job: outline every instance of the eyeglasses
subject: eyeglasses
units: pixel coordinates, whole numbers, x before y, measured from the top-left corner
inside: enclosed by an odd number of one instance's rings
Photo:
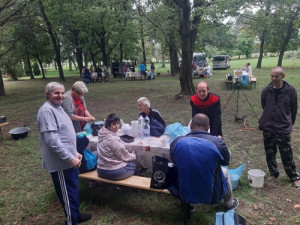
[[[77,94],[81,96],[84,95],[78,91],[76,91]]]

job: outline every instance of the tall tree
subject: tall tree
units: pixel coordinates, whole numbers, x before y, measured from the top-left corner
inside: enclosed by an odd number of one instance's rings
[[[41,13],[42,17],[43,18],[47,28],[47,31],[50,37],[51,38],[55,53],[55,60],[57,64],[59,72],[59,76],[61,81],[65,81],[64,73],[63,70],[61,62],[60,43],[60,41],[57,34],[54,30],[52,24],[47,15],[42,0],[38,0],[37,2]]]

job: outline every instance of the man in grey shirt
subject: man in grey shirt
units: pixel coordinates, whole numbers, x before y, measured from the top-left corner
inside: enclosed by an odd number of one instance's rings
[[[42,154],[43,167],[51,174],[54,186],[58,197],[63,207],[66,217],[65,224],[72,225],[92,219],[90,214],[79,214],[79,198],[78,175],[78,169],[81,165],[82,155],[77,152],[76,147],[76,136],[71,119],[65,112],[61,106],[64,99],[65,87],[61,84],[56,82],[52,82],[46,85],[45,92],[47,100],[38,111],[37,120],[40,136],[40,146]]]

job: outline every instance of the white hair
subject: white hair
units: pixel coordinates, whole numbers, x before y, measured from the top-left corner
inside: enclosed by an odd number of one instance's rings
[[[85,94],[89,91],[88,90],[84,82],[80,81],[75,82],[72,86],[72,90],[78,91],[79,92],[83,94]]]
[[[53,89],[54,88],[64,88],[64,85],[60,83],[56,82],[51,82],[46,85],[45,90],[46,97],[47,99],[47,94],[49,94]]]
[[[150,107],[150,100],[149,102],[148,98],[144,97],[142,97],[138,99],[137,102],[141,102],[143,105],[147,105],[149,109]]]

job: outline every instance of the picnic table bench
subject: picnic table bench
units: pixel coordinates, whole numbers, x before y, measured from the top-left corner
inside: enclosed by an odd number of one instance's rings
[[[133,72],[135,73],[127,73],[125,77],[125,80],[136,80],[134,79],[139,78],[140,80],[144,80],[142,79],[146,80],[150,75],[149,71],[148,73],[147,71],[147,75],[142,75],[138,72]]]
[[[96,170],[88,172],[80,174],[79,173],[79,178],[91,180],[98,181],[106,183],[116,184],[117,185],[130,187],[147,190],[150,191],[160,192],[170,194],[170,192],[166,189],[158,189],[150,188],[150,186],[151,178],[147,177],[137,176],[132,176],[128,178],[121,180],[116,181],[112,180],[110,180],[99,177]]]

